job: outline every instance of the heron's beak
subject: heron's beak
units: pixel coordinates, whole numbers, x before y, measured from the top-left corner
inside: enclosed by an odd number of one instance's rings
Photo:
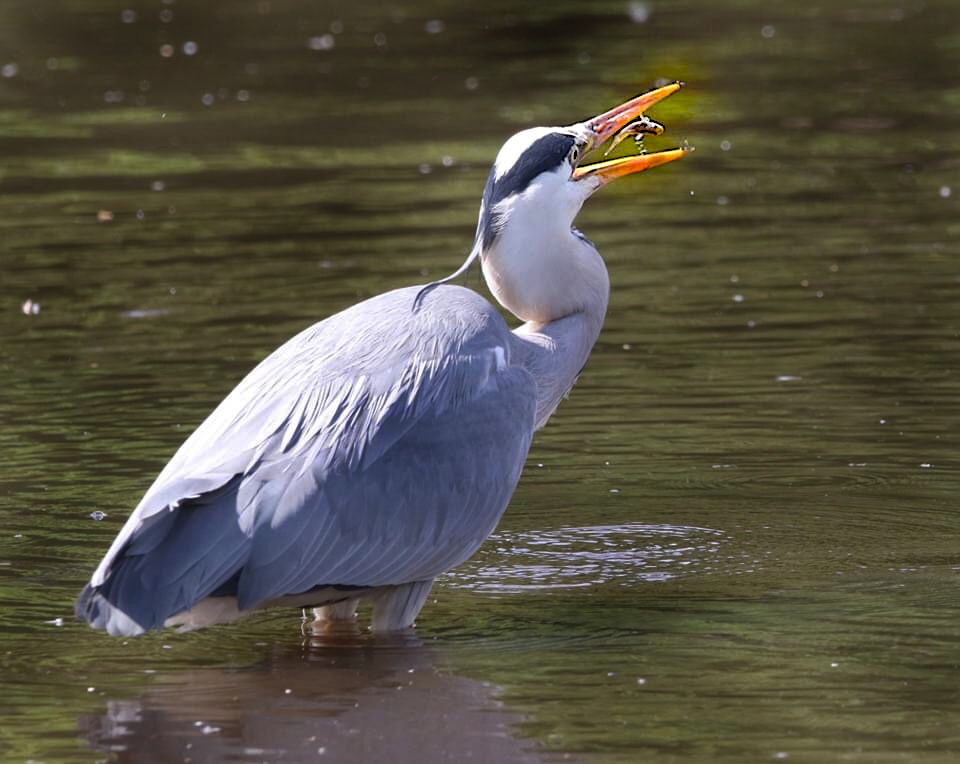
[[[640,95],[610,110],[588,120],[582,124],[593,135],[592,148],[597,148],[626,128],[633,122],[642,118],[642,122],[636,132],[659,134],[663,132],[662,126],[644,117],[644,111],[680,89],[683,83],[675,82]],[[664,151],[617,158],[577,167],[573,174],[574,180],[593,178],[603,185],[616,178],[639,172],[679,159],[693,149],[679,148]]]

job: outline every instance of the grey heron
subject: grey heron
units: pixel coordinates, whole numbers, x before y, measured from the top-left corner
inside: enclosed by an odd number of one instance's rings
[[[232,621],[260,608],[286,605],[313,609],[320,621],[353,620],[359,600],[372,599],[374,632],[412,627],[435,577],[468,559],[494,529],[515,490],[535,430],[543,426],[577,379],[601,330],[608,302],[609,274],[595,246],[572,225],[584,201],[608,181],[678,159],[686,148],[582,163],[584,156],[627,128],[630,135],[664,130],[643,112],[681,87],[677,82],[648,92],[588,120],[563,127],[537,127],[518,132],[501,147],[485,185],[473,250],[457,272],[435,284],[398,289],[366,300],[303,330],[257,365],[178,449],[124,525],[76,602],[77,616],[113,635],[134,635],[171,626],[189,629]],[[478,259],[489,290],[522,324],[512,332],[494,305],[474,291],[447,283]]]

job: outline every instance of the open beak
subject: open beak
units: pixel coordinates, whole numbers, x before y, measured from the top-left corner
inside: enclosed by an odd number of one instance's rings
[[[644,111],[683,87],[681,82],[675,82],[640,95],[581,124],[593,135],[592,147],[597,148],[626,128],[632,128],[631,122],[640,126],[634,131],[638,134],[648,133],[661,134],[663,127],[645,117]],[[593,178],[603,185],[616,178],[635,173],[679,159],[693,149],[680,148],[657,152],[617,158],[577,167],[573,174],[574,180]]]

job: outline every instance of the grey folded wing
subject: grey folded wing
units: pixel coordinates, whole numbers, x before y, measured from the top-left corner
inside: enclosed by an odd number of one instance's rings
[[[290,341],[249,375],[182,446],[131,516],[78,602],[78,613],[95,626],[125,633],[137,629],[161,628],[165,620],[211,595],[236,595],[241,610],[320,587],[373,587],[432,578],[468,558],[495,527],[518,481],[533,433],[536,390],[528,371],[510,364],[504,326],[485,316],[489,324],[451,342],[388,347],[376,359],[314,352],[331,346],[324,334],[341,330],[331,318]],[[389,339],[394,331],[384,323],[374,341]]]

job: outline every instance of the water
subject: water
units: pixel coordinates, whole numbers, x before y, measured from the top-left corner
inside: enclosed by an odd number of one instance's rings
[[[0,451],[0,752],[5,761],[467,761],[954,761],[960,754],[960,520],[957,515],[960,184],[960,13],[951,2],[809,4],[737,2],[486,4],[476,8],[437,3],[336,5],[286,0],[234,3],[12,2],[0,7]],[[109,639],[72,621],[71,602],[132,506],[181,440],[255,362],[303,326],[367,296],[449,272],[469,248],[483,176],[501,140],[521,126],[581,119],[650,86],[659,78],[686,80],[689,87],[654,110],[668,134],[646,140],[650,150],[690,140],[694,156],[604,190],[578,219],[609,261],[614,291],[606,329],[575,392],[534,444],[521,486],[495,537],[469,562],[440,580],[412,638],[302,635],[295,613],[267,613],[240,626],[130,640]]]

